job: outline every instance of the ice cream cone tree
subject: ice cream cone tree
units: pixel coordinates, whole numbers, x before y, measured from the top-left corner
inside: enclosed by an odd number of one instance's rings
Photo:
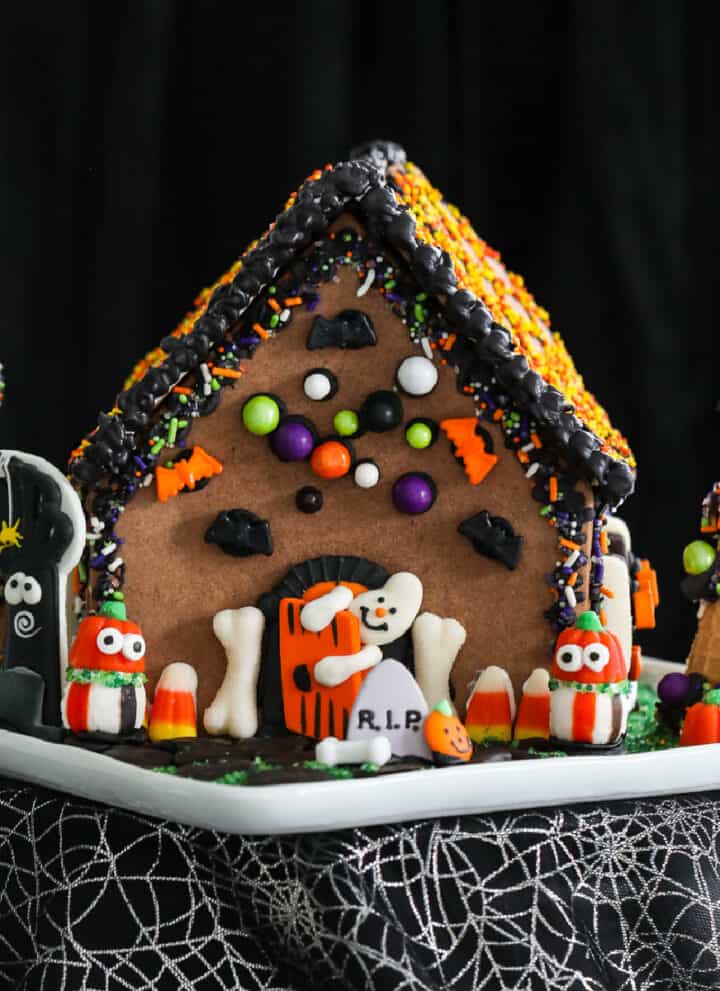
[[[701,511],[700,538],[692,541],[685,547],[683,554],[683,565],[686,575],[682,585],[684,595],[693,602],[699,603],[697,632],[692,644],[687,664],[687,672],[700,674],[710,683],[720,682],[720,610],[716,607],[720,593],[720,559],[717,552],[720,535],[720,516],[718,511],[720,500],[720,483],[716,482],[704,498]]]

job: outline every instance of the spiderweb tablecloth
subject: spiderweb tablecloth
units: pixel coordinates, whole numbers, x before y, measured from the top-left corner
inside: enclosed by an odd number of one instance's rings
[[[54,989],[258,989],[296,991],[319,988],[366,989],[485,989],[671,991],[720,987],[720,793],[467,817],[344,831],[316,836],[236,837],[163,822],[0,779],[0,988]]]

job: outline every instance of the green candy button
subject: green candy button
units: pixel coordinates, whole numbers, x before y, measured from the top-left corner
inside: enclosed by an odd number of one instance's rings
[[[690,575],[700,575],[709,569],[715,561],[716,553],[713,547],[705,541],[701,540],[695,540],[686,546],[683,553],[683,564],[685,572]]]
[[[405,434],[406,440],[410,447],[420,450],[428,448],[432,444],[433,438],[433,432],[429,425],[421,422],[417,422],[410,425],[407,429]]]
[[[262,436],[272,433],[278,426],[280,418],[280,409],[278,404],[272,397],[265,395],[256,395],[245,403],[242,410],[243,423],[251,434]]]
[[[351,410],[341,410],[335,416],[333,420],[333,425],[334,429],[338,435],[348,437],[352,436],[357,433],[359,426],[359,419],[357,413]]]

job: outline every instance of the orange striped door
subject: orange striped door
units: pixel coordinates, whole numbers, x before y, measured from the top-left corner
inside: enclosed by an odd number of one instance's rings
[[[359,620],[346,610],[338,613],[330,625],[318,633],[305,630],[300,621],[300,611],[312,595],[307,595],[305,599],[285,598],[281,600],[279,610],[279,630],[281,677],[285,723],[290,731],[320,739],[328,735],[344,738],[351,707],[365,676],[365,672],[354,674],[348,680],[333,688],[322,686],[315,681],[313,674],[315,664],[325,656],[355,654],[361,649]],[[309,690],[303,690],[296,684],[295,670],[302,665],[306,666],[310,674]]]

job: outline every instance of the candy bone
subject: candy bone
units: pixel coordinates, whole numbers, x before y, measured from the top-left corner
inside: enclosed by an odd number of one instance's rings
[[[367,645],[355,654],[345,655],[330,655],[323,658],[314,666],[313,677],[318,683],[326,687],[334,687],[344,682],[354,674],[375,666],[382,660],[382,652],[377,645]]]
[[[227,666],[224,679],[212,703],[205,711],[203,719],[205,728],[210,735],[226,734],[241,739],[252,737],[258,729],[258,717],[256,691],[261,659],[261,651],[265,620],[263,613],[255,607],[249,606],[236,609],[226,609],[216,614],[213,620],[213,630],[226,652]]]
[[[315,757],[317,761],[330,766],[334,766],[338,764],[357,764],[370,763],[381,766],[388,762],[392,756],[390,740],[385,736],[378,736],[371,738],[365,738],[354,740],[340,740],[334,737],[328,737],[319,742],[316,746]]]
[[[329,626],[337,613],[347,608],[353,598],[353,592],[347,586],[339,585],[329,592],[307,603],[300,612],[300,622],[304,629],[317,633]]]
[[[450,697],[449,684],[449,677],[456,658],[466,639],[466,630],[457,620],[450,618],[444,619],[430,612],[426,612],[418,616],[412,628],[415,673],[415,677],[431,711],[442,700]]]

